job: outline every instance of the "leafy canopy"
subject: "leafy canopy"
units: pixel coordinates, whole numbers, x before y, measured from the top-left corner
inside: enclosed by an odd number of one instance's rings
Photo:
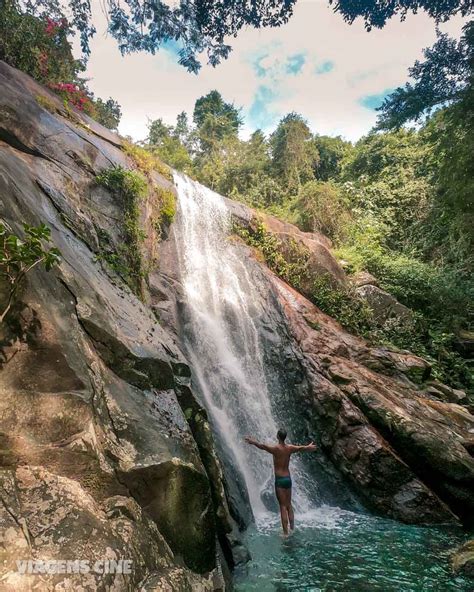
[[[438,38],[433,47],[424,50],[424,61],[417,61],[409,70],[409,74],[413,81],[406,83],[404,87],[397,88],[390,96],[386,98],[380,109],[378,124],[379,129],[391,129],[399,127],[410,121],[416,121],[428,114],[437,107],[461,101],[468,90],[472,85],[474,77],[474,24],[471,20],[464,28],[462,37],[459,41],[450,38],[445,34],[438,33]]]
[[[125,54],[137,51],[146,51],[153,54],[166,43],[173,43],[177,48],[179,55],[179,63],[192,72],[198,72],[201,66],[197,57],[202,51],[207,53],[208,63],[214,66],[229,55],[231,48],[225,41],[225,37],[235,37],[242,28],[249,26],[257,28],[281,26],[287,22],[291,15],[296,0],[197,0],[180,0],[173,2],[158,0],[151,2],[144,0],[105,0],[103,4],[109,23],[108,31],[117,41],[121,52]],[[75,32],[79,33],[82,49],[86,56],[90,53],[90,41],[96,31],[92,21],[91,4],[89,0],[34,0],[22,0],[21,5],[23,10],[35,16],[57,18],[66,17]]]
[[[330,4],[334,6],[334,11],[341,13],[346,21],[352,24],[359,16],[364,20],[366,28],[370,30],[374,27],[379,28],[383,27],[389,19],[398,14],[404,20],[407,14],[410,12],[416,13],[422,10],[438,22],[445,21],[457,14],[465,15],[469,14],[472,9],[472,0],[387,0],[375,2],[372,0],[329,0]]]

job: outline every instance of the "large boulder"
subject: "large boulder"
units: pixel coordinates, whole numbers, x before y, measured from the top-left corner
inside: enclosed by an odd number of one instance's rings
[[[408,322],[413,319],[413,312],[407,307],[397,301],[391,294],[372,284],[363,284],[358,286],[355,291],[358,296],[365,300],[372,310],[375,321],[383,325],[388,319],[395,318],[403,322]]]
[[[470,540],[454,551],[451,557],[452,566],[454,571],[463,575],[474,578],[474,540]]]

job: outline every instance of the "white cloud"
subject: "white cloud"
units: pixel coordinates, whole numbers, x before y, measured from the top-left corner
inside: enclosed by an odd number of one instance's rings
[[[322,0],[300,0],[289,23],[281,28],[260,30],[248,29],[230,42],[234,49],[229,58],[216,69],[204,65],[199,75],[193,75],[177,64],[172,53],[162,50],[155,56],[140,54],[122,57],[113,39],[99,34],[105,30],[105,20],[99,9],[99,0],[93,0],[99,33],[93,43],[87,75],[92,78],[90,86],[97,95],[106,98],[110,95],[119,101],[124,113],[120,131],[137,139],[145,138],[147,119],[162,117],[167,123],[174,123],[176,115],[183,110],[191,113],[196,99],[214,88],[218,89],[226,99],[243,108],[244,115],[248,113],[256,99],[267,104],[267,113],[274,116],[293,111],[300,112],[308,119],[313,130],[325,134],[340,134],[350,139],[356,139],[369,130],[375,122],[375,113],[360,104],[360,98],[369,95],[377,95],[406,82],[408,68],[422,53],[423,48],[432,45],[435,40],[435,24],[426,14],[409,15],[403,24],[394,18],[381,30],[366,32],[361,21],[349,25]],[[288,59],[302,53],[305,58],[297,75],[287,73]],[[459,36],[462,20],[455,18],[441,28]],[[259,66],[268,71],[265,77],[253,64],[260,57]],[[248,123],[242,132],[247,136],[254,128]],[[262,85],[271,90],[262,94]]]

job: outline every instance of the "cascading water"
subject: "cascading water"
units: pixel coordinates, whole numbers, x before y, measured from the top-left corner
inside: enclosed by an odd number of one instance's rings
[[[261,494],[271,473],[271,457],[250,447],[242,441],[247,433],[261,440],[274,440],[280,421],[296,434],[302,421],[301,409],[295,408],[294,396],[297,391],[297,377],[285,382],[284,376],[291,373],[291,356],[285,348],[284,330],[274,331],[285,324],[276,302],[269,300],[269,287],[259,266],[242,257],[242,249],[230,240],[231,216],[225,198],[177,173],[175,181],[179,196],[177,217],[174,227],[179,266],[178,272],[184,291],[180,315],[182,340],[193,371],[194,386],[201,395],[208,412],[231,478],[244,481],[258,525],[247,530],[246,542],[255,560],[236,573],[236,589],[240,592],[258,592],[331,590],[337,592],[372,590],[378,592],[445,590],[451,592],[466,592],[473,587],[461,577],[453,578],[447,559],[449,549],[462,540],[462,533],[454,529],[423,528],[398,524],[392,521],[335,507],[321,506],[324,496],[314,494],[317,483],[327,478],[328,466],[308,471],[299,459],[292,460],[292,472],[296,486],[297,529],[294,535],[284,542],[276,536],[279,520],[265,512]],[[345,489],[340,480],[327,483],[326,501],[336,501],[337,491]]]
[[[247,267],[237,246],[230,241],[231,216],[223,197],[184,176],[176,174],[175,181],[179,197],[176,226],[178,256],[187,309],[187,320],[184,337],[187,354],[214,427],[244,478],[254,513],[259,514],[263,509],[261,494],[270,474],[269,456],[248,446],[243,440],[245,435],[251,435],[261,441],[274,441],[278,427],[273,402],[278,399],[279,385],[273,380],[270,388],[264,361],[258,321],[264,316],[264,301],[260,292],[258,279]],[[292,471],[296,481],[300,481],[299,493],[295,501],[299,509],[307,509],[310,503],[302,485],[308,480],[297,460]]]

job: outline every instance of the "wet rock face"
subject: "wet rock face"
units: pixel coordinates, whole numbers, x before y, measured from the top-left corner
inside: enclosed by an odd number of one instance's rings
[[[323,447],[336,466],[354,487],[366,505],[383,514],[408,523],[431,523],[461,520],[470,524],[474,515],[474,460],[470,446],[474,429],[474,418],[466,408],[451,402],[456,395],[445,385],[435,384],[439,397],[432,396],[433,382],[424,385],[423,378],[430,374],[428,363],[415,356],[368,346],[364,341],[349,334],[302,296],[269,273],[269,280],[277,286],[290,330],[301,352],[302,360],[311,388],[310,394],[303,403],[312,409],[312,420],[320,436]]]
[[[120,148],[121,139],[79,113],[74,119],[42,109],[35,96],[49,93],[28,77],[0,62],[0,215],[15,233],[21,234],[22,222],[36,225],[42,222],[51,227],[53,243],[62,251],[62,264],[49,274],[37,267],[24,283],[16,305],[0,329],[0,527],[3,537],[2,557],[5,567],[2,589],[18,591],[57,586],[65,588],[132,590],[208,591],[221,584],[215,578],[217,549],[226,543],[229,562],[238,543],[223,491],[223,479],[210,432],[198,442],[181,408],[178,391],[189,380],[190,370],[172,335],[161,326],[151,308],[138,298],[109,266],[100,260],[101,234],[106,228],[109,240],[119,245],[122,210],[114,196],[95,184],[94,176],[112,165],[135,168]],[[16,573],[15,559],[132,559],[132,573],[128,575],[68,574],[24,577]],[[147,196],[142,206],[143,227],[152,225],[153,207]],[[47,95],[60,112],[62,103],[53,95]],[[169,182],[156,174],[152,182],[164,185]]]

